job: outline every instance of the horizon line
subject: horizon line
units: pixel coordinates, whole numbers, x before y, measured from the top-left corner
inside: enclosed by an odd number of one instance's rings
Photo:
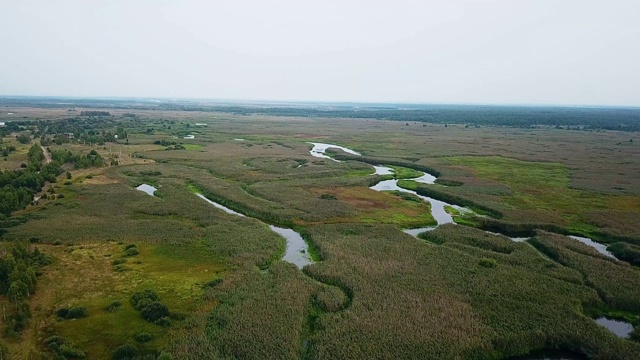
[[[229,103],[248,104],[252,103],[271,104],[361,104],[375,105],[378,104],[401,105],[434,105],[457,106],[484,106],[507,107],[547,107],[570,108],[625,108],[640,109],[640,105],[610,104],[581,104],[559,103],[517,103],[449,102],[391,101],[376,101],[338,100],[288,100],[266,99],[249,99],[227,98],[203,97],[179,97],[157,96],[86,96],[64,95],[12,95],[0,94],[0,98],[25,98],[58,99],[93,100],[137,100],[158,101],[162,100],[169,101],[207,101],[223,103],[227,102]]]

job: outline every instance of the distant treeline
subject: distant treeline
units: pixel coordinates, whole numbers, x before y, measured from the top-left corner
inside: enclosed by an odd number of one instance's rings
[[[51,158],[55,161],[60,164],[72,164],[75,169],[79,169],[95,167],[101,167],[105,166],[104,159],[94,150],[92,150],[86,155],[73,154],[71,151],[65,150],[53,150],[51,153]]]
[[[42,145],[47,146],[54,144],[60,145],[64,143],[76,142],[102,145],[107,142],[116,142],[119,140],[126,140],[128,134],[124,127],[132,127],[135,119],[115,119],[111,117],[105,118],[75,117],[56,120],[18,120],[10,122],[12,132],[23,132],[18,138],[18,142],[29,143],[31,139],[24,133],[28,130],[35,139],[39,137]],[[21,140],[20,136],[25,137],[24,141]]]
[[[110,116],[110,113],[107,111],[81,111],[80,116]]]
[[[588,129],[596,129],[630,131],[640,131],[640,109],[628,108],[562,108],[482,106],[434,106],[422,109],[350,109],[324,110],[308,108],[266,108],[232,107],[221,108],[217,110],[242,115],[255,114],[277,116],[344,118],[374,119],[410,122],[420,122],[442,124],[463,124],[493,126],[528,127],[539,125],[549,126],[580,127]]]
[[[388,104],[344,103],[289,103],[285,104],[253,103],[228,103],[181,100],[152,101],[141,99],[73,99],[26,97],[0,97],[0,105],[16,107],[64,108],[69,106],[104,109],[123,109],[220,112],[243,115],[256,115],[307,117],[373,119],[442,124],[458,124],[519,127],[546,126],[570,127],[574,129],[603,130],[640,131],[640,108],[628,107],[557,107],[523,106],[465,105]],[[94,115],[108,115],[108,111],[82,111],[81,114],[90,113]]]

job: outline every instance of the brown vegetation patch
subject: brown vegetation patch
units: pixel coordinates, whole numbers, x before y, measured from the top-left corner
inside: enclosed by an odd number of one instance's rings
[[[356,187],[350,187],[348,188],[332,188],[312,189],[308,190],[314,194],[314,195],[319,196],[323,194],[330,194],[336,196],[339,201],[342,201],[353,207],[360,209],[387,209],[391,206],[389,201],[396,198],[389,196],[388,194],[372,191],[368,188]]]

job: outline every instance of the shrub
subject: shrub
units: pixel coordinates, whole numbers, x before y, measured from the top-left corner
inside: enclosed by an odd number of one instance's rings
[[[205,284],[205,287],[214,287],[222,283],[223,281],[223,279],[215,279],[210,281]]]
[[[85,317],[87,314],[87,308],[85,307],[72,307],[71,309],[70,307],[67,317],[69,319],[73,319]]]
[[[58,309],[56,313],[58,317],[66,319],[75,319],[85,317],[87,314],[87,308],[85,307],[73,307],[71,308],[62,308]]]
[[[137,248],[136,244],[128,244],[125,246],[125,250],[128,250],[132,248]]]
[[[116,259],[112,261],[112,265],[118,265],[126,263],[127,259],[125,258],[120,258]]]
[[[149,341],[153,339],[153,336],[150,334],[146,332],[143,332],[136,334],[134,337],[137,342],[144,343]]]
[[[154,324],[164,327],[168,327],[171,326],[171,321],[169,317],[162,317],[154,322]]]
[[[60,336],[53,336],[46,338],[44,341],[45,346],[53,350],[57,350],[64,342],[63,338]]]
[[[156,359],[157,360],[171,360],[174,358],[171,355],[165,352],[161,352]]]
[[[159,296],[153,290],[148,289],[136,292],[131,296],[131,302],[133,306],[136,310],[141,310],[148,305],[152,303],[160,300]]]
[[[480,260],[479,264],[484,267],[489,268],[493,268],[497,266],[497,263],[495,259],[484,258]]]
[[[112,355],[112,360],[129,360],[135,358],[138,354],[138,349],[134,346],[131,344],[127,343],[116,348]]]
[[[135,256],[139,254],[139,249],[138,251],[137,247],[134,247],[126,249],[125,254],[125,256],[130,257]]]
[[[110,304],[105,307],[104,310],[108,312],[113,312],[120,308],[122,306],[122,302],[119,300],[115,300]]]
[[[154,301],[146,306],[141,310],[141,314],[144,319],[151,322],[154,322],[160,319],[169,315],[169,311],[167,306],[158,301]]]
[[[0,359],[10,359],[9,356],[7,347],[2,343],[0,343]],[[160,359],[160,357],[157,358]]]
[[[59,308],[56,313],[58,317],[62,318],[66,318],[69,312],[69,309],[67,308]]]
[[[82,351],[76,348],[71,345],[65,344],[61,344],[58,349],[59,353],[62,355],[66,358],[83,359],[85,358],[85,353]]]
[[[614,254],[618,259],[628,262],[633,265],[640,266],[640,246],[635,245],[623,242],[618,242],[608,245],[607,250]]]
[[[327,193],[319,195],[319,198],[325,200],[337,200],[337,197],[335,195],[331,194],[325,194]]]
[[[123,272],[129,270],[124,264],[119,264],[114,266],[114,271],[119,272]]]

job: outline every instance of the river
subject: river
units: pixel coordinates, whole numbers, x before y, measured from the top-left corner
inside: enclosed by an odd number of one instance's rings
[[[410,190],[399,187],[397,179],[381,181],[369,188],[376,191],[398,191],[412,194],[430,203],[433,218],[437,221],[437,226],[408,229],[402,230],[406,233],[415,237],[422,232],[434,230],[439,226],[445,224],[454,223],[452,216],[445,211],[445,205],[462,212],[469,212],[469,209],[417,194],[415,191]],[[633,330],[633,326],[627,322],[601,317],[595,320],[599,324],[605,327],[613,333],[620,337],[626,338]],[[331,148],[337,148],[351,154],[360,155],[359,153],[341,146],[328,144],[312,143],[314,146],[310,152],[312,156],[330,158],[325,153],[326,149]],[[569,237],[593,248],[600,253],[611,258],[616,259],[614,255],[606,250],[606,246],[598,243],[589,238],[570,235]],[[425,173],[417,178],[405,179],[427,184],[434,184],[437,177]],[[389,175],[394,174],[393,169],[382,165],[373,165],[374,169],[374,175]],[[529,238],[517,237],[508,237],[514,241],[519,242],[527,240]],[[498,235],[504,235],[497,233],[492,233]]]

